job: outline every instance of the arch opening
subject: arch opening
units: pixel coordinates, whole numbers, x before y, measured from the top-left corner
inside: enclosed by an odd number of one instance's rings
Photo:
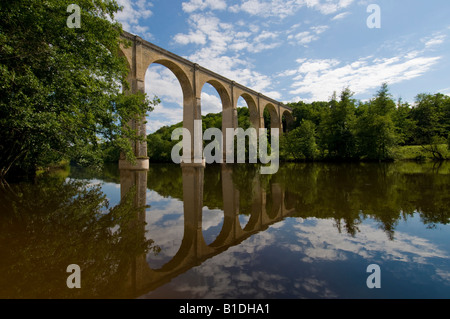
[[[279,126],[278,113],[276,109],[273,105],[269,103],[264,108],[263,114],[264,118],[264,126],[270,131],[271,128],[279,128]]]
[[[187,76],[181,68],[171,61],[163,60],[157,60],[148,66],[145,76],[145,92],[150,96],[157,96],[161,101],[149,115],[149,124],[148,131],[154,132],[163,126],[177,124],[183,122],[183,111],[184,107],[188,107],[193,95],[191,85]]]
[[[206,163],[217,162],[222,162],[226,157],[227,142],[226,139],[226,128],[234,128],[237,126],[236,119],[237,118],[235,110],[232,105],[229,93],[223,84],[217,80],[213,79],[207,79],[202,86],[201,97],[202,110],[205,109],[202,114],[207,113],[202,124],[203,132],[208,128],[214,128],[221,129],[222,133],[222,137],[221,141],[215,141],[215,147],[204,149],[205,154],[211,152],[211,157],[206,156]],[[211,110],[218,114],[211,114]],[[217,142],[218,142],[222,145],[217,147]],[[204,142],[204,147],[208,142]]]
[[[284,110],[282,113],[282,121],[283,133],[287,133],[291,131],[293,129],[294,123],[294,118],[292,114],[292,113],[287,110]]]
[[[220,86],[218,90],[218,84],[214,85],[207,81],[202,87],[201,94],[201,115],[206,120],[202,123],[203,125],[203,131],[207,128],[214,127],[220,129],[222,128],[221,115],[216,115],[222,112],[223,104],[223,98],[220,93]]]
[[[239,97],[237,101],[238,117],[238,126],[244,129],[251,127],[257,129],[259,128],[259,124],[258,111],[257,106],[253,98],[247,93],[242,93]]]
[[[154,191],[150,191],[149,195],[161,202],[163,206],[156,208],[149,207],[146,212],[146,236],[153,241],[155,246],[159,247],[159,252],[148,252],[146,255],[146,261],[150,269],[157,271],[167,268],[170,263],[174,260],[176,256],[183,252],[183,244],[185,245],[185,216],[183,213],[183,209],[182,202],[178,202],[174,205],[173,201],[166,202],[158,199],[164,198]]]
[[[181,127],[183,122],[183,109],[189,97],[193,95],[189,91],[189,83],[185,83],[186,79],[182,80],[184,76],[172,65],[165,63],[164,64],[155,62],[148,66],[145,76],[145,91],[148,96],[155,96],[159,98],[160,102],[146,118],[147,122],[146,127],[146,135],[157,133],[148,137],[147,148],[147,152],[150,162],[171,162],[171,151],[173,144],[171,140],[172,131],[169,130],[169,126],[178,124],[177,127]]]

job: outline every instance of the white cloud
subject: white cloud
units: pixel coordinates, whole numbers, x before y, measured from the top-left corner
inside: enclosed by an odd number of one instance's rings
[[[157,130],[162,127],[172,125],[181,122],[183,119],[183,108],[166,107],[162,102],[161,104],[157,105],[147,118],[147,134],[153,133]]]
[[[145,80],[145,91],[151,98],[155,95],[159,98],[164,102],[175,103],[181,106],[183,102],[183,98],[181,86],[178,80],[174,74],[167,68],[163,66],[154,64],[149,67],[146,73]]]
[[[116,13],[116,18],[122,25],[124,30],[133,33],[138,34],[142,37],[148,40],[154,36],[148,31],[148,26],[143,25],[143,20],[144,20],[152,16],[153,12],[149,9],[154,5],[150,1],[146,0],[139,0],[135,1],[129,0],[117,0],[118,4],[123,7],[123,11]]]
[[[423,39],[422,38],[422,42],[424,42],[426,48],[428,48],[433,47],[438,45],[443,44],[446,38],[446,35],[441,34],[437,34],[429,38]]]
[[[441,91],[441,93],[446,95],[450,95],[450,87],[447,88],[439,90],[440,93]]]
[[[211,113],[217,113],[222,112],[222,103],[220,99],[217,95],[209,94],[205,92],[202,92],[201,97],[201,111],[202,115],[205,115]]]
[[[229,10],[234,13],[241,12],[245,12],[251,15],[266,17],[275,17],[282,19],[293,15],[302,8],[310,8],[318,11],[321,13],[326,15],[335,13],[340,10],[346,8],[352,4],[354,0],[274,0],[270,1],[260,0],[245,0],[240,3],[229,7]]]
[[[340,13],[336,15],[331,19],[333,20],[340,20],[344,18],[350,14],[350,12],[343,12],[341,13]]]
[[[327,30],[330,27],[323,25],[319,25],[321,26],[317,26],[311,27],[309,31],[303,31],[296,34],[295,35],[291,34],[286,38],[290,41],[288,42],[293,45],[298,44],[306,46],[310,43],[319,39],[319,35]]]
[[[312,7],[317,10],[324,14],[331,14],[335,13],[340,10],[346,8],[352,4],[354,0],[327,0],[323,1],[315,0],[306,0],[306,3],[307,1],[309,7]]]
[[[147,117],[147,134],[154,132],[161,127],[178,123],[183,120],[183,110],[182,106],[183,100],[183,95],[181,87],[177,78],[170,70],[163,66],[154,64],[149,67],[146,73],[145,82],[145,91],[150,98],[156,95],[161,101]]]
[[[185,45],[190,43],[199,44],[205,44],[206,42],[206,35],[200,31],[198,29],[196,32],[192,31],[189,32],[189,34],[184,34],[180,33],[175,35],[174,38],[175,42]]]
[[[316,262],[320,260],[336,261],[337,260],[346,260],[348,256],[348,252],[359,255],[367,259],[374,258],[378,252],[383,251],[383,259],[424,264],[430,264],[433,257],[448,258],[447,252],[443,251],[426,239],[398,231],[395,240],[389,240],[382,230],[367,224],[358,225],[360,231],[356,237],[344,236],[335,231],[330,231],[333,227],[334,221],[330,220],[314,219],[317,224],[313,227],[298,222],[294,227],[298,230],[297,234],[300,245],[292,244],[287,245],[291,251],[302,251],[305,253],[304,262]]]
[[[372,89],[379,87],[380,83],[387,82],[393,84],[413,79],[422,75],[431,69],[442,57],[436,56],[425,56],[423,51],[411,51],[400,55],[388,58],[377,58],[372,56],[364,57],[352,62],[344,62],[337,59],[300,59],[297,61],[300,65],[297,69],[281,72],[278,76],[288,76],[293,77],[294,83],[292,84],[290,93],[294,95],[303,96],[302,100],[309,101],[328,100],[334,91],[338,91],[348,86],[357,94],[365,93]]]
[[[188,2],[183,2],[182,4],[182,8],[184,12],[190,13],[199,10],[211,9],[212,10],[225,10],[227,6],[225,0],[191,0]]]
[[[278,32],[264,30],[260,31],[260,27],[253,25],[235,25],[224,23],[217,17],[210,12],[202,14],[196,13],[191,14],[188,21],[190,28],[189,33],[178,34],[172,39],[179,45],[196,44],[201,45],[201,47],[186,58],[202,66],[231,79],[256,91],[272,91],[270,78],[253,70],[253,66],[248,59],[241,56],[241,52],[245,50],[250,53],[256,53],[274,48],[281,45]]]

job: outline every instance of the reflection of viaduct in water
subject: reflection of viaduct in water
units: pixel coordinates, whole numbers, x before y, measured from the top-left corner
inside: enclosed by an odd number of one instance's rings
[[[145,255],[138,257],[130,272],[129,284],[133,294],[138,295],[152,290],[168,282],[180,274],[212,257],[217,255],[231,247],[237,245],[254,234],[266,229],[271,225],[281,220],[295,211],[291,209],[285,209],[285,192],[279,184],[271,184],[271,199],[261,185],[258,173],[252,182],[253,193],[251,215],[246,225],[242,228],[239,218],[239,192],[232,181],[232,169],[230,165],[222,164],[221,172],[222,178],[223,209],[224,217],[222,229],[215,241],[208,245],[204,241],[202,229],[203,187],[204,179],[204,168],[190,166],[182,167],[184,215],[184,233],[181,245],[177,253],[172,259],[159,269],[151,269],[148,264]],[[131,187],[136,186],[136,204],[140,206],[145,205],[147,184],[147,170],[121,170],[121,193],[123,197]],[[267,200],[272,200],[270,211],[265,210]],[[145,221],[145,213],[138,217]]]

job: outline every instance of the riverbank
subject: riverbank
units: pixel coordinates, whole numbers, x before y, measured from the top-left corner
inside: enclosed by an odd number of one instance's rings
[[[435,159],[430,151],[420,145],[414,145],[412,146],[402,146],[397,148],[394,152],[394,156],[395,160],[416,161],[430,161]],[[450,160],[450,152],[445,144],[442,144],[437,146],[442,153],[446,160]]]

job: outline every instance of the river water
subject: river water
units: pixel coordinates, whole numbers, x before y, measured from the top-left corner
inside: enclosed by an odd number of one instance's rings
[[[271,298],[450,298],[450,164],[416,163],[366,164],[282,164],[276,175],[259,175],[258,167],[249,165],[209,165],[205,168],[182,167],[178,165],[151,163],[149,172],[119,171],[116,166],[107,167],[101,172],[72,167],[39,177],[35,183],[11,184],[0,192],[0,298]],[[73,277],[68,265],[79,265],[80,272]],[[67,283],[79,281],[81,288],[69,288]],[[368,265],[378,265],[374,272]]]

